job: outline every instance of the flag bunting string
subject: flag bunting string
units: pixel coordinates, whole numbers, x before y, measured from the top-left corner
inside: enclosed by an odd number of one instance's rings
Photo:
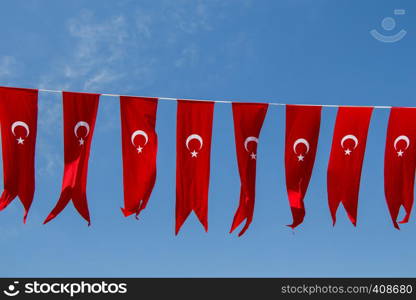
[[[113,97],[119,97],[123,96],[128,97],[149,98],[149,97],[153,98],[157,98],[164,101],[177,101],[178,99],[185,100],[193,101],[208,102],[220,103],[227,104],[238,103],[238,101],[222,100],[195,99],[177,98],[168,97],[146,96],[125,95],[119,94],[101,93],[97,93],[102,96]],[[372,105],[352,105],[330,104],[293,104],[291,105],[308,106],[318,106],[331,108],[330,107],[336,108],[339,107],[372,107],[376,109],[390,109],[394,106]],[[275,102],[264,102],[262,101],[258,103],[263,103],[274,106],[284,106],[289,103]],[[37,90],[41,92],[52,93],[62,93],[62,90],[42,89]]]

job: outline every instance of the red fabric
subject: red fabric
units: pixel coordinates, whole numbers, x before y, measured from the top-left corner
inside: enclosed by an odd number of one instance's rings
[[[328,202],[334,226],[336,219],[336,212],[341,202],[342,203],[352,224],[356,227],[358,201],[361,173],[366,146],[368,130],[373,109],[372,107],[340,107],[338,110],[334,132],[333,136],[332,145],[327,174]]]
[[[319,134],[321,114],[321,106],[308,106],[286,105],[286,127],[285,150],[285,160],[286,184],[289,201],[293,217],[293,223],[288,227],[294,228],[302,223],[305,215],[305,209],[303,200],[306,193],[311,176],[315,159]]]
[[[268,108],[268,104],[256,103],[232,103],[237,158],[241,184],[239,206],[235,214],[230,233],[236,228],[246,219],[246,223],[238,235],[243,235],[252,221],[254,209],[255,199],[256,165],[258,140],[260,133]]]
[[[202,102],[178,100],[177,113],[177,150],[176,173],[176,226],[175,233],[177,234],[190,213],[193,210],[204,227],[206,232],[208,229],[208,199],[210,168],[210,159],[212,128],[214,106],[214,102]]]
[[[137,217],[141,211],[146,207],[154,186],[156,178],[156,159],[158,143],[157,136],[155,130],[157,106],[158,102],[158,98],[148,98],[126,97],[121,96],[120,101],[121,122],[122,144],[124,197],[124,208],[121,209],[125,217],[133,214]]]
[[[38,90],[0,87],[0,116],[3,163],[4,190],[0,199],[0,210],[5,209],[17,195],[25,208],[24,217],[23,221],[26,222],[27,215],[33,200],[35,185],[35,169],[34,165],[37,128],[38,100]]]
[[[406,214],[404,218],[400,223],[407,223],[409,219],[414,199],[414,185],[416,161],[416,108],[392,108],[390,114],[388,125],[386,142],[385,155],[384,178],[386,200],[395,228],[399,229],[397,221],[400,208],[402,205]]]
[[[81,93],[63,92],[63,110],[64,132],[64,170],[61,195],[55,207],[45,220],[44,224],[55,218],[66,206],[72,198],[75,207],[82,217],[90,224],[90,218],[86,194],[88,163],[92,138],[93,136],[100,94],[89,94]]]

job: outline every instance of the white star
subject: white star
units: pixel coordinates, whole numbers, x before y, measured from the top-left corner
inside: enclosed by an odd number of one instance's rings
[[[402,157],[404,152],[401,150],[400,150],[397,152],[398,156],[398,157]]]
[[[24,139],[20,137],[17,139],[16,139],[19,145],[20,144],[24,144]]]
[[[345,155],[350,155],[351,154],[351,150],[347,148],[345,151]]]
[[[142,153],[143,148],[140,146],[137,148],[138,153]]]
[[[80,138],[79,140],[79,144],[80,146],[84,145],[84,141],[83,138]]]
[[[195,151],[191,152],[192,157],[197,157],[198,152],[197,152],[194,150]]]
[[[251,159],[256,160],[256,154],[255,153],[251,153],[250,155]]]
[[[304,161],[304,157],[301,153],[298,157],[297,155],[298,161]]]

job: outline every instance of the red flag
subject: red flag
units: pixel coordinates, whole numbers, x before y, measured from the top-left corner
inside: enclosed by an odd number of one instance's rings
[[[285,161],[286,183],[289,201],[293,217],[293,223],[288,227],[294,228],[302,223],[305,215],[305,209],[303,200],[306,193],[311,176],[315,159],[319,134],[321,114],[321,106],[308,106],[286,105],[286,127],[285,150]]]
[[[255,199],[256,164],[258,139],[268,108],[268,104],[256,103],[232,103],[233,114],[236,148],[241,185],[239,206],[236,212],[231,228],[230,233],[236,228],[245,220],[247,221],[239,234],[239,236],[243,235],[252,221],[254,209]]]
[[[0,87],[0,115],[2,146],[3,162],[4,190],[0,199],[0,210],[5,209],[17,195],[24,206],[24,222],[26,222],[27,215],[33,200],[35,185],[34,163],[35,155],[35,149],[37,130],[38,94],[38,90]]]
[[[90,219],[86,194],[88,163],[92,138],[93,136],[100,94],[89,94],[81,93],[63,92],[63,110],[64,132],[64,160],[65,164],[63,178],[61,195],[55,207],[45,220],[44,225],[54,218],[64,209],[71,199],[75,207],[82,217],[90,224]]]
[[[338,110],[334,132],[331,151],[327,173],[328,202],[334,226],[336,219],[336,212],[341,202],[342,203],[352,224],[356,227],[357,217],[357,211],[360,181],[363,161],[365,152],[368,130],[373,109],[372,107],[340,107]]]
[[[154,186],[156,177],[156,160],[158,140],[155,130],[157,106],[157,98],[148,98],[126,97],[121,96],[120,101],[122,141],[124,197],[124,208],[121,210],[126,217],[132,214],[138,215],[146,206]]]
[[[175,233],[177,234],[190,213],[193,210],[204,227],[207,232],[208,229],[208,222],[207,218],[208,210],[208,199],[210,168],[210,159],[212,128],[214,106],[214,102],[202,102],[178,100],[177,117],[177,139],[176,184],[176,226]]]
[[[385,194],[387,203],[395,228],[399,229],[397,221],[400,208],[402,205],[406,213],[405,217],[400,223],[407,223],[409,219],[414,199],[414,185],[416,162],[416,109],[412,108],[392,108],[390,114],[387,133],[385,153],[384,181],[385,185]]]

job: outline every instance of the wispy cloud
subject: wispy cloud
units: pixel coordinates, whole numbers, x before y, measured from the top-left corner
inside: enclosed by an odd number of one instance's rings
[[[42,93],[39,102],[38,130],[37,147],[37,159],[39,159],[37,170],[38,175],[54,177],[58,176],[57,172],[63,163],[62,158],[62,151],[60,146],[62,143],[62,108],[59,94],[46,94]]]
[[[3,79],[8,79],[17,75],[17,71],[19,67],[19,65],[15,57],[11,56],[4,56],[0,57],[0,79],[5,80]]]
[[[108,91],[126,93],[131,89],[141,89],[149,86],[155,82],[157,73],[165,70],[164,66],[173,67],[184,67],[191,66],[198,62],[200,55],[200,49],[195,42],[189,45],[189,39],[198,39],[201,33],[215,30],[216,21],[226,18],[219,13],[225,5],[223,1],[215,0],[208,2],[200,0],[192,1],[179,0],[174,2],[170,1],[162,1],[160,5],[150,7],[143,5],[138,5],[123,13],[118,13],[105,17],[98,17],[92,10],[83,10],[77,15],[70,18],[66,23],[66,28],[71,47],[55,54],[51,59],[48,73],[41,76],[41,86],[65,89],[73,89],[89,91]],[[168,56],[171,61],[165,61]]]
[[[126,55],[126,49],[125,45],[128,35],[127,25],[125,19],[122,15],[115,16],[103,21],[97,21],[94,14],[90,11],[85,10],[80,13],[80,15],[70,19],[67,23],[67,28],[69,36],[73,41],[73,47],[66,53],[54,58],[54,65],[51,72],[42,77],[42,84],[48,84],[55,83],[59,86],[67,89],[74,88],[85,90],[91,89],[96,90],[112,83],[121,78],[123,73],[118,66],[120,62]]]
[[[93,75],[93,76],[86,81],[84,85],[85,89],[91,89],[93,90],[103,85],[108,84],[117,80],[123,78],[123,74],[118,72],[115,72],[111,70],[107,69],[103,69],[94,74]]]
[[[209,4],[204,1],[196,1],[192,3],[187,2],[180,6],[176,1],[171,3],[168,7],[169,12],[168,15],[172,20],[176,27],[177,27],[182,31],[189,34],[194,34],[202,30],[204,31],[213,29],[213,23],[211,18],[213,11],[209,8]],[[210,5],[214,4],[215,6],[215,1]]]
[[[187,66],[191,67],[195,66],[198,62],[199,58],[199,51],[198,47],[194,44],[191,44],[182,49],[181,53],[180,51],[180,55],[175,61],[175,66],[178,67],[182,67]]]
[[[65,76],[70,79],[81,77],[86,77],[85,83],[83,89],[89,89],[100,88],[102,84],[108,84],[122,77],[122,72],[116,71],[112,71],[116,66],[115,64],[125,56],[126,50],[123,46],[128,36],[125,18],[121,15],[111,18],[105,22],[101,23],[94,22],[94,16],[91,12],[85,11],[78,17],[70,20],[68,24],[68,29],[71,36],[77,39],[77,44],[70,64],[65,65]]]
[[[150,39],[154,33],[153,30],[152,26],[154,26],[154,19],[152,15],[147,12],[143,10],[138,10],[135,17],[135,22],[137,33],[137,35],[142,37],[145,40]]]

